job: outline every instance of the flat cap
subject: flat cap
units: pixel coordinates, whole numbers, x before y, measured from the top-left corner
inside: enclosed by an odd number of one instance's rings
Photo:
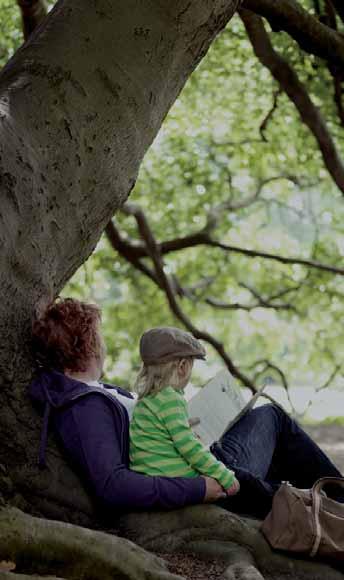
[[[206,352],[202,344],[189,333],[174,327],[156,327],[145,332],[142,336],[140,342],[140,353],[143,363],[147,365],[154,365],[169,362],[177,358],[190,357],[201,359],[205,359]]]

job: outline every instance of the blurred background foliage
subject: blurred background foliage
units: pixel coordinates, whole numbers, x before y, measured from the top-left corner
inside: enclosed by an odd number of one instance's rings
[[[343,268],[344,242],[344,215],[343,196],[329,176],[314,138],[302,122],[294,106],[255,56],[239,16],[235,16],[216,41],[189,80],[167,117],[141,168],[139,178],[129,200],[143,208],[157,242],[180,238],[203,228],[212,209],[222,203],[235,205],[252,197],[251,203],[240,209],[221,211],[212,237],[224,244],[290,257],[308,259]],[[279,383],[282,375],[264,367],[263,359],[277,366],[291,385],[321,386],[329,381],[331,387],[343,388],[342,360],[344,339],[343,320],[344,276],[296,264],[287,264],[200,245],[165,255],[165,273],[176,277],[183,288],[193,288],[192,297],[178,298],[182,309],[197,327],[206,330],[223,343],[235,364],[252,378],[257,372],[257,385],[269,380]],[[115,252],[104,234],[93,254],[69,282],[62,294],[99,303],[103,310],[103,328],[108,349],[105,374],[109,380],[130,386],[139,364],[138,339],[146,328],[155,325],[178,325],[170,311],[164,293],[151,281]],[[344,132],[335,107],[330,73],[321,60],[303,52],[286,33],[274,33],[268,28],[274,46],[291,64],[326,119],[339,151],[344,152]],[[2,66],[22,41],[19,13],[14,0],[0,0],[0,57]],[[115,218],[116,226],[125,239],[140,241],[134,217],[119,213]],[[224,365],[218,355],[208,346],[208,368],[198,366],[195,381],[199,383]],[[283,308],[268,307],[216,309],[204,301],[209,297],[228,304],[254,305],[258,297],[266,302],[284,304]],[[312,4],[305,1],[304,6],[311,9]]]

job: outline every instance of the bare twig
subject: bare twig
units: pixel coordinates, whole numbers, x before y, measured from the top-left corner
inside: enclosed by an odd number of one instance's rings
[[[260,308],[280,310],[287,310],[297,312],[296,307],[290,304],[286,303],[277,303],[266,301],[267,300],[258,301],[255,303],[249,304],[245,304],[236,302],[230,303],[224,302],[215,298],[211,297],[207,297],[204,301],[211,306],[216,309],[227,310],[240,310],[251,311],[255,309]]]
[[[267,129],[268,125],[272,118],[274,113],[276,110],[278,106],[278,98],[282,92],[281,88],[279,87],[275,92],[274,90],[273,98],[273,102],[271,108],[268,112],[267,114],[260,125],[259,130],[259,132],[261,136],[263,141],[266,142],[268,141],[266,137],[265,133]]]
[[[262,359],[255,361],[253,367],[263,365],[263,368],[257,372],[254,376],[255,383],[258,378],[266,373],[269,369],[279,376],[282,385],[285,391],[290,407],[295,414],[296,411],[290,396],[289,385],[285,374],[280,367],[273,363],[267,359]]]
[[[274,182],[282,180],[286,180],[294,184],[298,184],[297,179],[294,175],[284,174],[286,175],[278,175],[263,179],[259,181],[255,191],[249,196],[239,201],[234,201],[232,198],[215,206],[208,212],[206,225],[203,231],[210,233],[212,231],[216,228],[221,217],[227,212],[234,212],[248,207],[260,200],[260,197],[265,186]]]
[[[322,385],[315,389],[317,393],[321,391],[326,389],[332,383],[334,379],[341,370],[342,366],[343,365],[337,364],[336,364],[333,370],[330,374],[328,378]]]
[[[333,274],[344,275],[344,268],[338,268],[334,266],[329,266],[316,261],[299,258],[284,257],[277,254],[263,252],[241,248],[212,240],[210,240],[207,244],[229,252],[238,253],[252,258],[256,257],[260,257],[264,259],[276,261],[285,264],[297,264],[312,268],[329,272]]]
[[[315,389],[315,394],[317,394],[323,390],[324,390],[329,387],[332,382],[339,372],[341,371],[342,365],[335,364],[333,371],[330,374],[328,378],[323,384],[316,388]],[[307,413],[311,406],[314,399],[313,398],[308,400],[307,404],[302,413],[300,417],[303,418]]]

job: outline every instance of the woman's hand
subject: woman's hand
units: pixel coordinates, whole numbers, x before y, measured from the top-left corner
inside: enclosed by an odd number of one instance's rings
[[[226,490],[226,494],[227,496],[231,496],[235,495],[239,492],[240,488],[240,484],[238,480],[235,478],[233,483],[231,487]]]
[[[226,497],[226,493],[224,491],[222,487],[216,480],[212,478],[207,476],[203,476],[205,480],[206,484],[206,491],[205,496],[203,502],[210,503]]]

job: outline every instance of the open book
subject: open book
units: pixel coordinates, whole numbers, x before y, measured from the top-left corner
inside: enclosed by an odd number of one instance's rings
[[[188,410],[190,419],[199,418],[199,422],[192,426],[193,431],[197,434],[204,445],[209,446],[215,441],[219,440],[225,432],[237,422],[247,411],[253,407],[258,397],[262,394],[261,391],[253,396],[248,402],[246,402],[240,388],[236,383],[229,371],[224,370],[216,374],[188,403]]]

